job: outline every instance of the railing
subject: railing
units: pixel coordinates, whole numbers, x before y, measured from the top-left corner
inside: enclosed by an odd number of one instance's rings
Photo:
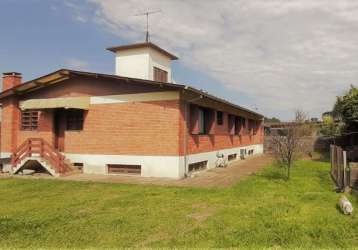
[[[57,150],[42,138],[29,138],[17,148],[17,150],[12,154],[11,161],[12,167],[15,168],[23,160],[28,157],[31,157],[35,155],[39,156],[48,162],[57,173],[64,173],[69,170],[69,166],[65,162],[65,157]]]

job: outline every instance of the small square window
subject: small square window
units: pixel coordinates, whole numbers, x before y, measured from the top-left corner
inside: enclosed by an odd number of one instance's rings
[[[168,72],[164,70],[160,69],[156,67],[154,67],[153,70],[154,77],[154,81],[164,82],[168,82]]]
[[[39,111],[35,110],[27,110],[21,112],[21,129],[23,130],[27,130],[31,131],[36,130],[38,129],[39,115]]]
[[[75,109],[71,110],[67,110],[66,116],[67,118],[67,122],[66,126],[67,130],[83,130],[83,126],[84,114],[83,110],[78,110]]]

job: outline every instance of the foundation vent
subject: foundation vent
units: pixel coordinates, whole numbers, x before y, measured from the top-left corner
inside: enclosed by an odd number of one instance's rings
[[[108,175],[109,174],[127,174],[140,175],[141,173],[141,165],[135,165],[117,164],[107,164]]]
[[[202,162],[198,162],[189,164],[188,168],[189,170],[189,172],[197,171],[202,170],[207,168],[207,161],[200,161]]]
[[[232,161],[237,159],[237,154],[232,154],[228,155],[228,161]]]

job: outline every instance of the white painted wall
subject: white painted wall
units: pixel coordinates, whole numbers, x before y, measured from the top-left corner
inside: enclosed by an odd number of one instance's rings
[[[149,79],[153,80],[154,78],[154,67],[156,67],[165,71],[168,73],[168,82],[172,82],[171,62],[171,60],[166,56],[153,49],[150,49],[149,52],[150,60],[149,64],[151,71],[150,69],[149,75]]]
[[[71,154],[66,153],[65,155],[72,163],[77,162],[85,164],[83,168],[84,173],[95,174],[107,174],[107,164],[117,164],[142,165],[142,171],[141,176],[150,177],[158,177],[179,178],[183,176],[183,173],[181,173],[179,168],[180,162],[180,156],[145,156],[123,155],[113,155]]]
[[[119,155],[104,155],[82,154],[70,154],[66,153],[65,155],[72,163],[77,162],[84,164],[84,173],[93,174],[107,174],[107,164],[117,164],[142,165],[142,171],[141,176],[146,177],[162,177],[178,179],[185,177],[186,170],[184,156],[151,156]],[[253,149],[255,154],[263,154],[263,144],[258,144],[256,145],[251,145],[247,146],[221,150],[189,155],[187,157],[187,164],[203,161],[208,161],[207,169],[216,168],[217,152],[223,153],[226,158],[230,154],[236,153],[239,161],[240,157],[240,149],[246,149],[247,151]]]
[[[147,48],[140,48],[136,49],[133,49],[125,51],[120,51],[116,53],[116,74],[120,76],[136,78],[145,79],[150,80],[149,75],[150,60],[149,51]]]
[[[118,51],[116,54],[116,74],[120,76],[150,80],[154,80],[153,67],[157,67],[168,72],[168,81],[171,82],[171,59],[167,56],[149,47],[145,48],[141,48],[131,49],[124,51]]]
[[[0,152],[0,158],[7,158],[11,157],[11,152]]]
[[[207,166],[208,170],[216,167],[217,153],[222,153],[227,160],[228,155],[233,154],[237,154],[238,160],[240,157],[240,150],[242,149],[246,149],[247,153],[249,150],[254,150],[254,155],[263,153],[263,144],[255,144],[257,145],[252,145],[241,147],[231,148],[214,151],[206,152],[205,153],[193,154],[187,156],[187,163],[189,164],[204,161],[208,161]]]

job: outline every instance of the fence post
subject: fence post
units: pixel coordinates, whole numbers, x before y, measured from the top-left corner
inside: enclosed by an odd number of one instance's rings
[[[346,168],[347,166],[347,160],[346,151],[343,151],[343,186],[344,184],[343,188],[345,188],[347,185]]]
[[[330,148],[330,154],[331,158],[330,156],[331,160],[331,173],[333,176],[334,172],[334,151],[333,153],[334,148],[332,147],[334,147],[331,143],[329,150]]]

